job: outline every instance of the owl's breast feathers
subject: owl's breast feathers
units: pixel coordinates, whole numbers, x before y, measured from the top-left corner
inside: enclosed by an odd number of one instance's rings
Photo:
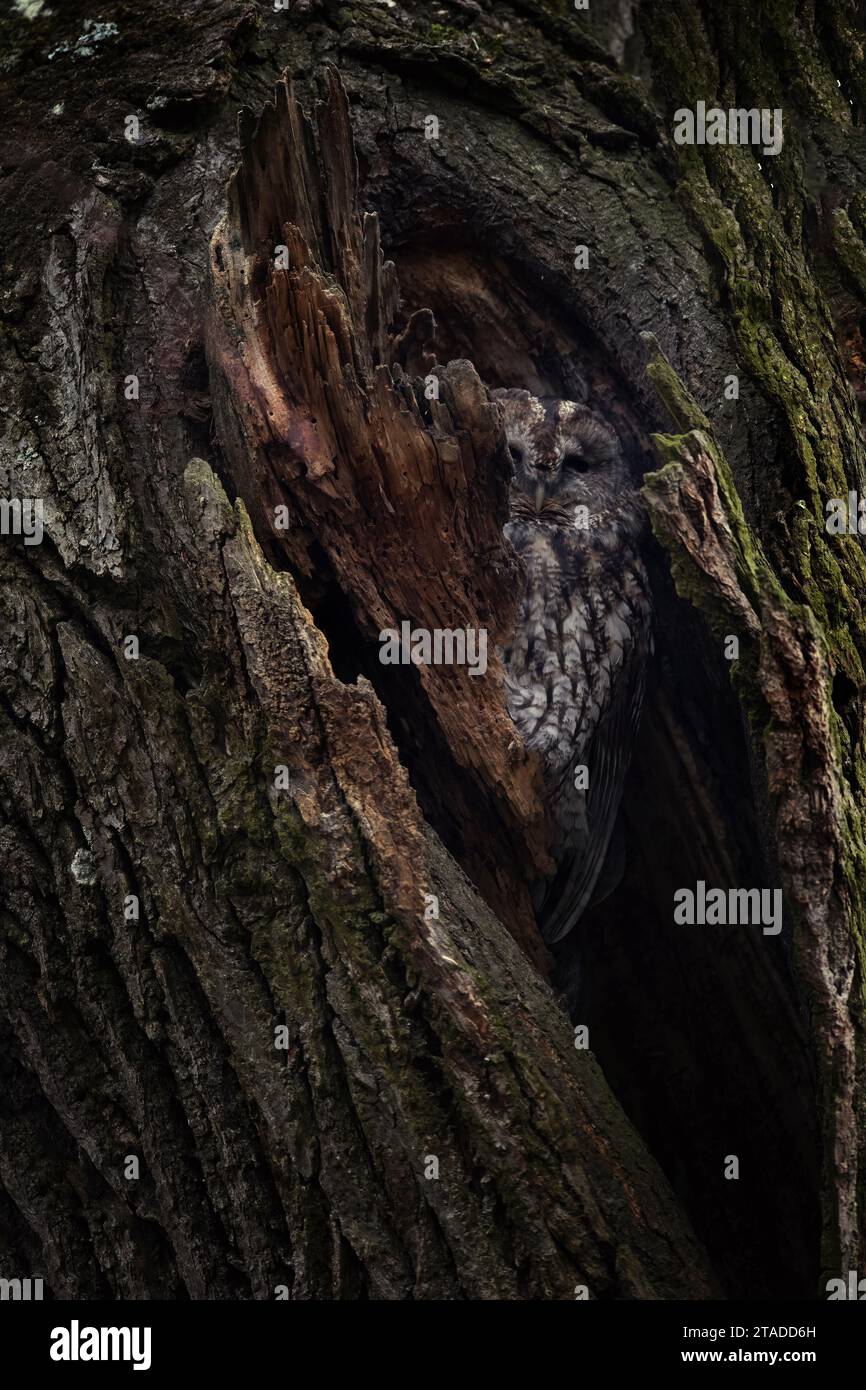
[[[540,919],[546,940],[555,941],[571,929],[591,899],[604,863],[615,822],[642,705],[646,663],[651,647],[651,604],[648,581],[638,548],[639,516],[635,502],[625,498],[617,517],[601,518],[587,531],[512,520],[505,533],[524,563],[526,575],[512,639],[503,651],[509,712],[527,747],[539,754],[556,837],[553,849],[559,872],[545,894]]]

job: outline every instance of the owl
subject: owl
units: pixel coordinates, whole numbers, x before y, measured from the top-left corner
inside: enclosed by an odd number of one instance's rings
[[[547,943],[558,942],[573,928],[588,905],[611,892],[621,876],[624,859],[621,834],[615,835],[619,807],[642,708],[647,662],[652,650],[652,607],[648,580],[640,550],[646,519],[615,431],[587,406],[563,400],[536,398],[524,389],[492,392],[500,407],[513,468],[506,537],[522,560],[525,574],[513,634],[501,653],[505,668],[508,709],[526,747],[538,754],[554,833],[555,877],[536,887],[534,898],[540,928]]]

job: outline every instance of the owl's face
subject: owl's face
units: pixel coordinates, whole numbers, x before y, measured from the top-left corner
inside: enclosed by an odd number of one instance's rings
[[[614,431],[586,406],[553,398],[536,398],[526,391],[509,389],[492,392],[501,408],[506,437],[513,465],[513,475],[510,493],[511,519],[542,525],[574,526],[577,507],[587,508],[590,526],[603,525],[606,517],[620,511],[626,493],[633,495],[633,482]]]

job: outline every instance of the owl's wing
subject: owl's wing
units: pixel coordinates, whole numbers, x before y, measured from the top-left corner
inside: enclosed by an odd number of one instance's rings
[[[611,702],[584,753],[575,758],[567,774],[573,778],[574,763],[584,762],[590,771],[585,826],[573,851],[566,855],[553,879],[546,884],[542,900],[535,905],[540,927],[546,943],[552,944],[562,939],[572,929],[591,902],[608,855],[642,708],[645,685],[647,644],[640,639],[616,681]]]

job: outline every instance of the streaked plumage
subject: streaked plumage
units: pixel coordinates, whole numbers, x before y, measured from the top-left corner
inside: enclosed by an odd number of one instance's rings
[[[514,469],[511,491],[511,517],[504,532],[524,563],[526,576],[513,635],[504,653],[509,711],[527,747],[539,754],[555,833],[556,876],[537,891],[537,916],[546,941],[555,943],[570,931],[588,905],[612,889],[617,867],[609,851],[643,701],[646,662],[652,646],[649,586],[639,547],[644,524],[639,498],[615,432],[586,406],[555,399],[538,399],[525,390],[494,391],[501,408]],[[575,788],[575,768],[588,767],[588,790]]]

